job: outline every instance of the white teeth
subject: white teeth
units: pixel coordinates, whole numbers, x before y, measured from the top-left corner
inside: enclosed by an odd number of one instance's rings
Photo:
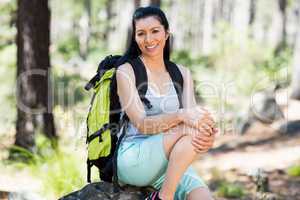
[[[146,48],[152,49],[156,47],[158,45],[155,45],[151,46],[146,46]]]

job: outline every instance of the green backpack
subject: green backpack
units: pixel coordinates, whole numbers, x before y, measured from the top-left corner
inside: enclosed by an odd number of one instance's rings
[[[122,63],[129,62],[133,69],[136,80],[136,86],[141,100],[148,109],[152,107],[150,102],[145,97],[148,85],[147,84],[147,75],[145,66],[139,57],[134,59],[123,61],[123,57],[119,56],[108,56],[100,62],[96,75],[91,79],[85,87],[86,90],[93,88],[93,96],[91,101],[87,118],[87,141],[88,147],[87,170],[87,181],[91,183],[91,167],[94,166],[98,167],[100,179],[107,182],[113,182],[115,186],[118,186],[117,167],[117,154],[119,145],[124,137],[129,119],[126,114],[122,112],[117,91],[116,70]],[[183,78],[179,69],[175,64],[169,61],[165,61],[166,66],[176,90],[180,105],[182,108],[182,102],[181,100],[183,84]]]

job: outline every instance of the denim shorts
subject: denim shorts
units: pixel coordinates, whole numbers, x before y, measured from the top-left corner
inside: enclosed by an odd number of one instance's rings
[[[118,174],[119,180],[121,185],[126,184],[137,186],[151,186],[158,190],[160,189],[163,183],[168,163],[163,147],[163,134],[159,134],[143,138],[136,138],[130,141],[123,142],[120,146],[118,152]],[[207,188],[207,185],[203,181],[197,174],[194,169],[190,166],[186,171],[182,177],[177,187],[175,195],[175,200],[183,200],[187,198],[188,193],[194,189],[199,187],[203,187]]]

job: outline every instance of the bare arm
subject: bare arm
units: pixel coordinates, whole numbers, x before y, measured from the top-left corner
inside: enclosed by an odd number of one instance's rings
[[[183,108],[181,111],[181,115],[183,119],[183,123],[189,126],[200,129],[206,127],[207,130],[212,133],[212,127],[213,127],[215,123],[210,113],[205,109],[201,106],[198,106],[196,102],[195,97],[194,86],[192,76],[190,70],[181,66],[179,66],[180,69],[184,79],[183,93],[182,98],[183,104]]]
[[[161,114],[153,116],[147,116],[142,102],[140,99],[138,92],[135,85],[135,78],[133,70],[130,64],[126,63],[119,67],[116,75],[118,88],[117,90],[122,108],[126,113],[130,120],[134,125],[141,133],[148,134],[156,134],[167,130],[179,124],[183,121],[180,113],[175,113]]]
[[[183,108],[185,109],[192,108],[196,106],[197,106],[195,98],[194,87],[193,81],[191,73],[189,69],[181,66],[179,66],[179,68],[182,74],[184,81],[182,97]]]
[[[210,126],[214,125],[214,122],[208,112],[203,112],[205,113],[202,117],[201,124],[200,126],[199,121],[196,126],[199,128],[194,128],[187,126],[189,125],[184,124],[182,125],[187,127],[185,127],[185,134],[191,135],[192,137],[192,144],[194,147],[196,152],[199,153],[203,153],[207,151],[212,147],[214,142],[215,137],[215,133],[219,130],[209,127]],[[194,118],[192,117],[199,118],[199,114],[196,113],[198,112],[193,112],[197,106],[195,98],[194,86],[192,76],[190,70],[186,68],[182,67],[180,67],[180,69],[183,75],[184,79],[183,98],[183,115],[185,119],[190,118]],[[191,125],[188,121],[184,120],[184,123],[186,123]],[[192,115],[195,114],[194,116]]]

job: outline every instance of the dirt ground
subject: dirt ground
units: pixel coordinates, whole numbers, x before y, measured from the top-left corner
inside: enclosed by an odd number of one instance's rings
[[[216,182],[223,179],[231,183],[235,183],[244,187],[246,191],[246,195],[241,199],[271,199],[294,200],[300,200],[300,177],[291,177],[286,174],[286,169],[292,165],[296,164],[300,164],[300,134],[289,136],[279,135],[272,126],[256,123],[251,128],[246,135],[241,136],[236,134],[230,133],[219,135],[216,140],[215,148],[195,162],[194,166],[202,177],[210,183],[210,187],[214,192],[216,189]],[[262,173],[268,179],[268,192],[259,193],[257,190],[256,178],[258,173]],[[220,200],[225,198],[215,197]]]

